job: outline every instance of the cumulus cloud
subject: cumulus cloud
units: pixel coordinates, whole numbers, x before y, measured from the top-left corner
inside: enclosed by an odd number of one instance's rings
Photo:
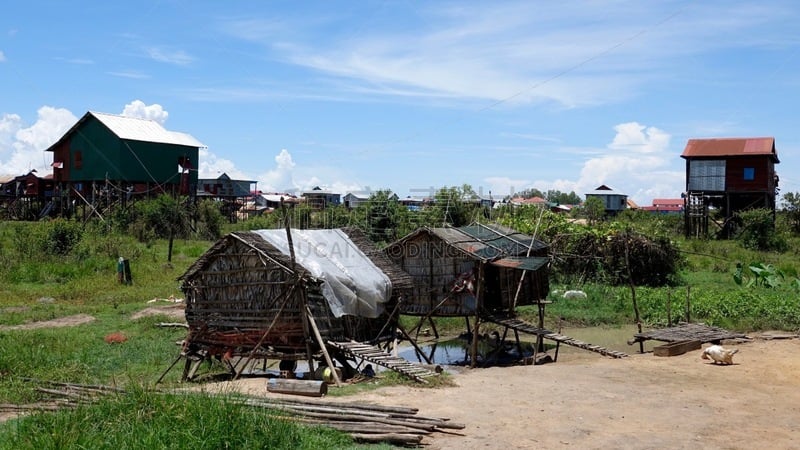
[[[121,114],[122,116],[131,117],[154,120],[155,121],[162,125],[165,123],[168,118],[169,113],[163,109],[163,107],[159,104],[146,105],[143,101],[137,99],[126,105],[125,106]]]
[[[49,166],[52,161],[52,154],[44,151],[61,137],[78,119],[67,109],[44,106],[37,111],[37,121],[27,128],[19,115],[13,114],[4,114],[0,120],[0,166],[5,174],[18,175],[34,170],[43,175],[51,171]]]
[[[671,135],[659,128],[643,125],[637,122],[627,122],[614,126],[615,135],[605,148],[576,152],[571,148],[572,153],[584,153],[593,155],[584,161],[576,179],[537,180],[533,182],[522,180],[512,180],[499,177],[485,179],[494,187],[512,184],[514,189],[518,191],[533,187],[545,192],[552,189],[567,193],[574,192],[581,196],[604,184],[626,194],[638,204],[649,204],[653,198],[669,198],[677,196],[682,190],[685,174],[675,153],[669,149]]]
[[[293,170],[296,165],[289,151],[283,148],[274,159],[276,166],[259,176],[259,183],[261,191],[281,192],[300,188],[294,183],[293,176]]]
[[[654,127],[647,127],[636,122],[629,122],[614,126],[616,134],[613,140],[608,146],[609,149],[628,151],[638,153],[657,153],[662,152],[667,149],[670,141],[670,135],[659,129]]]
[[[575,183],[575,193],[583,193],[591,191],[600,185],[605,184],[626,194],[638,203],[648,202],[655,197],[673,197],[680,191],[680,181],[684,175],[682,171],[671,170],[676,155],[669,151],[670,134],[655,127],[648,127],[637,122],[629,122],[616,125],[614,129],[616,133],[604,154],[586,160],[581,170],[579,179]]]
[[[198,169],[198,174],[199,178],[203,178],[210,179],[217,178],[224,173],[233,179],[246,180],[250,178],[236,167],[234,162],[228,159],[222,158],[211,152],[206,148],[200,148],[199,153],[199,159],[200,165]]]

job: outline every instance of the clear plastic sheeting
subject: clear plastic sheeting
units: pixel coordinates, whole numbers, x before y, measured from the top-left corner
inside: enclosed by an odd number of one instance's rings
[[[335,316],[352,315],[376,319],[384,310],[384,305],[391,296],[391,282],[387,275],[380,269],[355,245],[341,229],[323,230],[299,230],[291,229],[291,233],[296,262],[323,282],[321,286],[322,293]],[[287,234],[283,229],[253,230],[285,255],[290,256]]]

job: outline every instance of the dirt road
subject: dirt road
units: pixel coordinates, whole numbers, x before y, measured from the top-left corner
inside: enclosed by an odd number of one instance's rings
[[[416,407],[421,415],[450,418],[467,426],[461,433],[452,435],[436,433],[423,441],[429,449],[499,449],[503,448],[582,449],[800,449],[800,340],[757,340],[735,346],[740,349],[731,366],[716,366],[700,358],[700,350],[673,357],[656,357],[651,353],[620,359],[612,359],[581,351],[562,352],[555,364],[479,369],[463,369],[453,375],[457,386],[445,388],[389,387],[358,395],[352,400]],[[264,380],[248,379],[227,387],[266,396]]]

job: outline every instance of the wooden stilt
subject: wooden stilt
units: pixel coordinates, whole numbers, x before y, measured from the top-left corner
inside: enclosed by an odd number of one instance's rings
[[[333,378],[337,387],[342,385],[342,383],[336,371],[332,360],[327,350],[325,343],[322,339],[321,335],[312,315],[310,308],[307,305],[305,309],[306,311],[308,320],[311,327],[325,359],[332,373]]]

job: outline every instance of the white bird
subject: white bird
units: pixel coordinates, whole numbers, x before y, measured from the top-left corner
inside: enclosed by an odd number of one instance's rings
[[[703,350],[701,357],[703,359],[709,359],[713,361],[713,365],[719,363],[725,365],[733,364],[732,358],[740,349],[726,349],[719,345],[712,345]]]

